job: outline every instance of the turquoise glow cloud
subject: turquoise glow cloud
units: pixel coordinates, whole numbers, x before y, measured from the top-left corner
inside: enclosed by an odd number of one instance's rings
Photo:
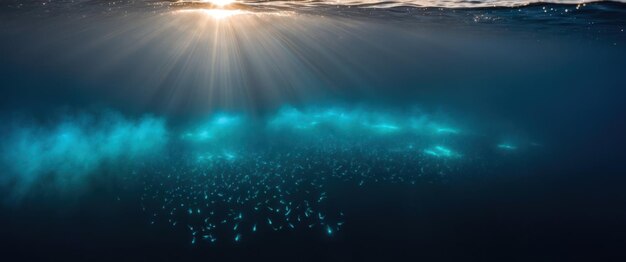
[[[32,187],[41,186],[47,187],[70,188],[82,182],[103,167],[115,168],[120,164],[136,160],[143,160],[159,153],[166,146],[168,139],[168,131],[164,120],[156,117],[146,116],[136,119],[129,119],[119,114],[109,112],[95,115],[86,114],[66,116],[50,125],[36,123],[24,124],[15,124],[7,130],[2,147],[2,162],[7,172],[0,181],[9,186],[16,197],[28,193]]]

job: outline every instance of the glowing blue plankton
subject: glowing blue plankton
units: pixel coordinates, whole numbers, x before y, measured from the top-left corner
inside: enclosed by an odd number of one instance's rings
[[[503,144],[498,144],[497,147],[498,148],[503,150],[512,151],[517,149],[517,146],[511,144],[505,143],[501,143]]]
[[[444,146],[438,145],[432,148],[426,149],[424,151],[425,154],[436,157],[449,158],[460,157],[460,154],[459,154],[448,148]]]

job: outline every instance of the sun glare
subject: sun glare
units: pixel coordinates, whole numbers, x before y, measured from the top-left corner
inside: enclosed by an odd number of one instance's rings
[[[205,2],[210,3],[214,5],[219,7],[223,7],[233,3],[236,1],[232,0],[202,0],[202,2]]]
[[[224,19],[232,16],[239,15],[247,13],[247,12],[240,10],[218,9],[188,9],[186,10],[180,10],[176,12],[181,13],[198,13],[206,15],[215,19],[218,20]]]

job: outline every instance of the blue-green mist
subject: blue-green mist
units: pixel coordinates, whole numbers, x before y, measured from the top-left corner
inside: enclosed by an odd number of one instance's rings
[[[142,161],[160,154],[168,142],[168,132],[163,119],[148,116],[135,119],[128,119],[118,113],[107,112],[98,114],[83,113],[62,115],[47,124],[19,119],[14,121],[8,120],[3,134],[2,151],[2,165],[5,171],[2,181],[3,189],[9,192],[9,198],[19,198],[33,190],[45,190],[60,192],[68,191],[74,192],[73,188],[84,186],[86,180],[107,166],[131,165],[135,161]]]

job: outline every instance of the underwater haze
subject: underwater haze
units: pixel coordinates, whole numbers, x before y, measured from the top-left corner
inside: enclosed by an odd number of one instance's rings
[[[0,3],[0,250],[4,261],[525,261],[623,261],[626,257],[626,65],[626,3],[622,1],[411,0],[395,1],[355,0],[320,1],[130,0],[5,0]]]

